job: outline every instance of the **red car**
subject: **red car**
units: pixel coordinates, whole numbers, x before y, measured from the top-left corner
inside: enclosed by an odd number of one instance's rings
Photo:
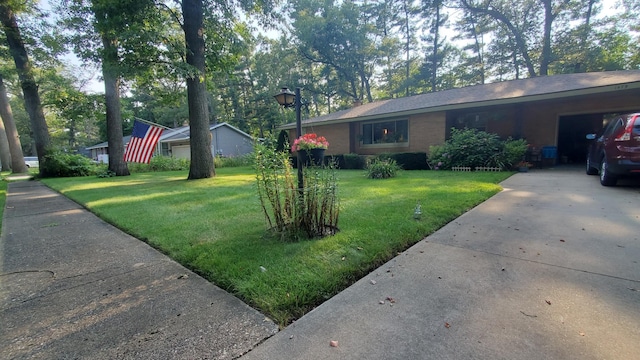
[[[591,175],[600,174],[600,181],[603,186],[612,186],[616,184],[619,177],[627,176],[636,174],[640,176],[640,113],[633,113],[619,116],[608,123],[599,137],[595,134],[588,134],[587,139],[594,140],[589,148],[586,164],[586,174]]]

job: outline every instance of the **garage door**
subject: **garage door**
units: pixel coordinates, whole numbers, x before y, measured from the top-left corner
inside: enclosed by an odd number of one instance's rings
[[[176,158],[183,158],[191,160],[190,159],[190,146],[186,145],[182,145],[184,146],[173,146],[172,149],[172,155]]]

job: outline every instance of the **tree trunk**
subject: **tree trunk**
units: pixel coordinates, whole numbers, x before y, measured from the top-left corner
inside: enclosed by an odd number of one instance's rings
[[[38,91],[38,86],[35,81],[31,65],[22,39],[20,33],[15,15],[5,1],[0,7],[0,19],[3,25],[10,52],[14,60],[21,84],[25,102],[25,107],[30,119],[32,133],[35,141],[36,149],[40,164],[40,174],[45,175],[46,164],[44,157],[50,150],[50,139]]]
[[[124,160],[124,149],[122,120],[120,104],[120,78],[117,69],[117,46],[116,41],[103,34],[102,37],[104,52],[102,61],[103,75],[105,87],[105,97],[106,113],[109,162],[108,168],[118,176],[126,176],[130,175],[126,162]]]
[[[2,163],[2,170],[5,171],[5,161],[8,168],[11,163],[10,167],[14,173],[24,173],[28,171],[25,163],[20,141],[16,126],[13,117],[11,108],[2,76],[0,74],[0,115],[4,124],[3,126],[6,133],[7,146],[8,148],[6,152],[10,160],[5,160],[5,149],[0,150],[3,152]]]
[[[209,178],[215,176],[215,170],[211,147],[211,134],[209,130],[207,98],[207,93],[205,79],[205,48],[203,24],[203,0],[182,0],[183,21],[183,28],[187,50],[186,57],[187,63],[195,68],[198,74],[187,79],[187,85],[190,131],[190,144],[191,160],[188,180],[194,179]]]
[[[0,117],[0,171],[11,171],[11,153],[9,147],[8,141],[5,128],[4,123]],[[0,99],[0,107],[5,105],[2,103],[2,99]]]
[[[551,38],[552,24],[556,16],[553,14],[553,10],[551,0],[543,1],[545,11],[544,26],[543,43],[543,47],[540,59],[540,65],[539,76],[548,76],[548,67],[551,60]]]
[[[4,123],[5,114],[9,113],[12,118],[11,109],[2,78],[0,74],[0,164],[1,166],[0,171],[10,171],[12,168],[12,164],[11,151],[9,145],[7,134]]]
[[[429,78],[431,88],[430,92],[437,92],[437,83],[438,59],[438,51],[440,46],[439,41],[440,15],[440,8],[439,4],[434,4],[435,9],[435,16],[433,32],[433,51],[431,55],[432,57],[432,65],[430,80]]]

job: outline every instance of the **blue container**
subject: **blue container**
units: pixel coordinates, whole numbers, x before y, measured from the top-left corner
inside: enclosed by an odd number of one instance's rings
[[[557,156],[557,147],[553,146],[546,146],[542,147],[542,158],[547,159],[555,159]]]

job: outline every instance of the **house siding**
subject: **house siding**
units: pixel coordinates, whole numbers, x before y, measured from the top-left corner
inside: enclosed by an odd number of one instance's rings
[[[413,152],[428,152],[430,146],[443,144],[445,142],[446,126],[446,112],[435,112],[433,113],[429,113],[414,115],[409,118],[409,147],[404,151]]]
[[[231,157],[236,156],[241,156],[253,152],[253,145],[249,139],[230,128],[226,127],[219,127],[212,131],[212,153],[215,154]]]
[[[350,134],[349,129],[349,123],[345,123],[341,124],[333,124],[324,126],[302,127],[302,134],[315,133],[319,136],[324,136],[329,143],[329,146],[325,153],[327,155],[333,155],[350,153],[350,143],[349,138]],[[291,144],[297,138],[296,129],[292,129],[288,131]]]

